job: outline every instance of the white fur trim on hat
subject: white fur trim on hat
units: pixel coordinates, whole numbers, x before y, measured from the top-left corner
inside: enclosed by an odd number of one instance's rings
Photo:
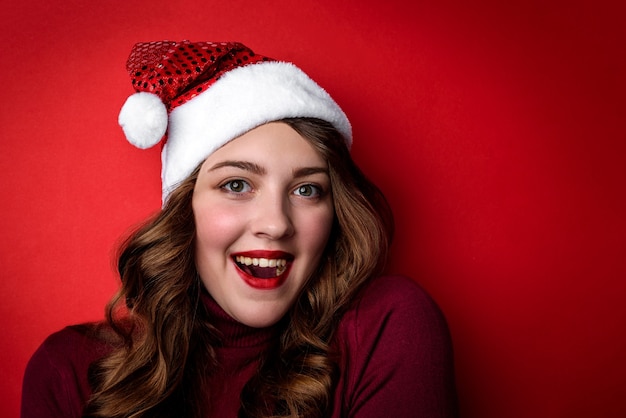
[[[157,144],[162,138],[167,130],[168,122],[168,115],[166,107],[161,100],[159,96],[146,92],[139,92],[130,96],[123,105],[118,118],[118,123],[122,128],[129,142],[139,148],[144,149],[149,148]]]
[[[162,152],[162,186],[164,202],[171,191],[214,151],[231,140],[262,124],[286,118],[297,117],[307,117],[318,118],[329,122],[342,134],[349,148],[352,140],[351,126],[345,114],[324,89],[317,84],[295,65],[284,62],[264,62],[236,68],[226,73],[205,91],[187,102],[173,109],[170,113],[168,138]]]

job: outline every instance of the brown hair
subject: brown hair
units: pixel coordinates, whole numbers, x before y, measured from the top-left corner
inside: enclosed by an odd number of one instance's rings
[[[94,391],[84,413],[84,417],[204,416],[207,396],[204,380],[216,366],[214,347],[219,342],[209,316],[199,300],[201,289],[193,258],[195,231],[191,199],[198,172],[197,168],[170,196],[163,210],[130,237],[121,248],[118,264],[122,287],[107,307],[107,321],[113,333],[101,332],[101,336],[115,343],[117,349],[93,366],[90,375]],[[275,350],[270,350],[262,360],[259,369],[242,390],[239,417],[325,417],[331,405],[337,369],[329,345],[340,318],[370,278],[382,272],[390,243],[393,226],[391,212],[381,192],[365,177],[352,160],[342,137],[330,123],[316,119],[296,118],[282,120],[308,140],[327,159],[336,215],[331,235],[318,270],[286,316],[289,326],[285,327]]]

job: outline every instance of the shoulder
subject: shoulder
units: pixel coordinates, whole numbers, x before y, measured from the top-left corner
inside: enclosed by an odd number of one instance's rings
[[[342,375],[342,405],[351,417],[373,417],[388,414],[399,417],[419,416],[440,417],[454,417],[455,397],[452,344],[445,318],[438,306],[423,288],[411,279],[403,276],[383,276],[372,280],[363,290],[342,319],[335,340],[340,351]]]
[[[439,310],[434,302],[424,289],[415,281],[408,277],[399,275],[391,275],[387,276],[382,276],[374,278],[364,289],[360,296],[361,304],[366,306],[372,304],[379,305],[389,301],[407,303],[412,306],[416,305],[429,308],[429,310]]]
[[[54,369],[60,371],[68,369],[76,369],[89,364],[108,353],[111,348],[108,344],[102,341],[98,336],[99,325],[86,324],[69,326],[48,336],[35,352],[30,360],[29,365],[47,365]]]
[[[79,416],[80,411],[90,392],[88,381],[88,369],[92,363],[110,352],[111,347],[96,336],[98,327],[94,325],[78,325],[67,327],[48,336],[30,358],[25,371],[22,390],[22,417],[45,416],[56,417],[64,416],[68,417]]]
[[[371,329],[372,325],[378,324],[382,326],[396,328],[403,330],[411,329],[413,334],[423,328],[425,333],[430,330],[436,333],[447,333],[447,325],[444,317],[438,306],[426,291],[413,280],[404,276],[394,275],[396,276],[383,276],[373,279],[363,290],[354,302],[353,307],[345,314],[343,326]]]
[[[68,326],[58,331],[53,333],[46,338],[39,348],[39,350],[44,351],[50,354],[62,354],[62,357],[67,358],[68,354],[72,353],[77,354],[85,350],[89,352],[96,349],[96,352],[106,351],[106,344],[98,337],[101,324],[81,324]]]

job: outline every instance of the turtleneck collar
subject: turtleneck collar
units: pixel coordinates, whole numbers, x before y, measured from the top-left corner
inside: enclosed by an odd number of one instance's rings
[[[278,338],[280,330],[280,323],[269,327],[261,328],[250,327],[237,321],[224,311],[208,292],[204,291],[201,294],[201,299],[209,314],[211,323],[220,333],[223,347],[244,348],[263,347],[267,347],[273,338]]]

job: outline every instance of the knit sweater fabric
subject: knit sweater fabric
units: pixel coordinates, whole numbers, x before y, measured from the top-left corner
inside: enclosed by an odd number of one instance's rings
[[[354,305],[343,316],[332,343],[339,353],[339,376],[334,395],[331,417],[374,418],[385,417],[445,418],[457,416],[457,409],[451,341],[445,319],[432,299],[412,280],[401,276],[384,276],[375,279],[366,287]],[[89,365],[109,352],[112,348],[88,335],[81,326],[72,326],[50,335],[37,350],[28,363],[23,381],[21,418],[78,418],[91,393],[87,378]],[[216,350],[221,369],[208,384],[212,400],[210,417],[228,418],[237,416],[242,388],[255,372],[259,353],[267,348],[277,333],[276,327],[252,328],[237,322],[222,310],[208,295],[202,298],[213,319],[213,323],[223,336],[223,345]]]

